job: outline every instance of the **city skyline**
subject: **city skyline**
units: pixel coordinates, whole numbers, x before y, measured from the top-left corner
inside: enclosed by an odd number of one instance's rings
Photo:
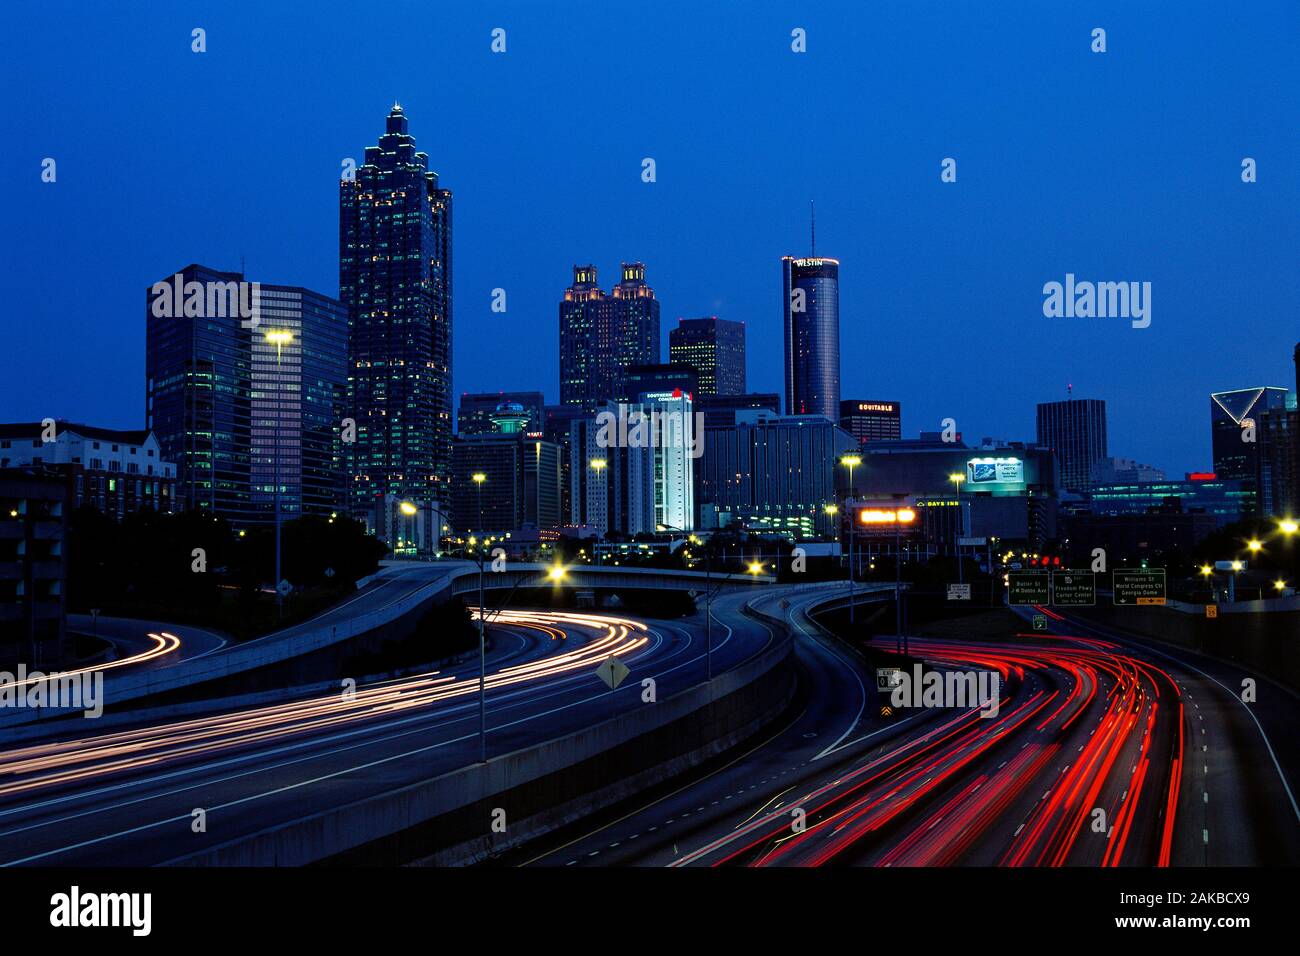
[[[452,392],[537,389],[555,401],[553,303],[573,262],[645,261],[664,309],[660,345],[677,318],[710,313],[747,324],[751,391],[782,392],[775,263],[807,242],[807,201],[819,202],[819,248],[842,260],[842,394],[887,394],[907,403],[905,437],[954,417],[963,434],[1031,438],[1035,405],[1065,397],[1067,388],[1108,401],[1112,450],[1179,473],[1211,466],[1203,396],[1257,384],[1287,386],[1292,333],[1276,320],[1300,292],[1300,282],[1284,253],[1297,228],[1280,214],[1298,190],[1279,164],[1295,135],[1240,119],[1232,103],[1274,96],[1260,110],[1281,109],[1289,99],[1251,71],[1218,78],[1208,110],[1188,115],[1207,81],[1154,55],[1187,42],[1202,21],[1167,26],[1143,11],[1115,12],[1108,28],[1127,40],[1107,54],[1110,73],[1093,75],[1086,44],[1034,52],[1016,42],[1014,24],[978,50],[964,46],[962,13],[933,42],[955,80],[1014,55],[1036,70],[1047,57],[1070,60],[1062,85],[1036,95],[1024,120],[1011,120],[1016,155],[1009,158],[947,108],[922,123],[886,97],[876,108],[893,146],[862,152],[824,107],[810,106],[805,122],[823,124],[835,156],[858,155],[859,166],[803,158],[772,138],[779,126],[761,101],[793,102],[787,84],[846,83],[844,44],[869,42],[856,26],[841,35],[827,17],[800,15],[819,57],[788,57],[776,42],[753,95],[727,81],[707,94],[703,109],[725,96],[737,115],[717,119],[717,148],[745,158],[739,184],[724,183],[708,162],[682,154],[669,108],[680,85],[704,79],[698,68],[645,93],[650,130],[576,134],[592,156],[511,155],[510,141],[534,136],[542,119],[519,119],[498,72],[542,70],[550,94],[583,87],[585,75],[566,79],[540,60],[537,45],[575,44],[606,21],[578,16],[567,39],[529,10],[503,17],[514,41],[503,58],[461,42],[437,74],[480,86],[493,115],[516,117],[502,127],[472,114],[470,102],[429,95],[435,81],[397,66],[340,93],[330,111],[312,109],[322,95],[287,75],[270,77],[268,102],[278,90],[312,116],[292,179],[273,172],[251,187],[239,174],[242,152],[227,147],[151,173],[152,189],[189,196],[194,221],[165,224],[147,207],[120,214],[107,169],[87,168],[81,157],[114,153],[144,129],[129,115],[110,131],[93,122],[104,96],[55,80],[43,108],[20,103],[13,124],[35,151],[61,160],[58,183],[40,183],[35,164],[14,172],[17,224],[33,241],[12,251],[17,273],[36,278],[11,294],[18,322],[4,360],[0,399],[10,419],[92,418],[112,427],[141,427],[136,384],[144,372],[135,289],[180,261],[225,269],[334,294],[336,230],[330,202],[341,161],[374,139],[375,117],[397,97],[416,119],[413,132],[462,203],[455,269],[459,319]],[[1040,287],[1067,274],[1153,282],[1154,321],[1141,331],[1114,320],[1044,318]],[[164,108],[144,111],[165,137],[215,110],[238,143],[260,138],[280,111],[262,109],[230,72],[231,99],[178,112],[164,105],[200,82],[182,45],[174,90],[138,92]],[[51,272],[81,253],[86,238],[65,228],[71,216],[121,220],[130,241],[94,256],[82,283],[60,283]],[[1141,126],[1142,105],[1118,99],[1118,75],[1149,77],[1158,61],[1168,74],[1155,85],[1169,97],[1165,139],[1152,144]],[[236,71],[229,44],[274,43],[288,24],[264,23],[262,39],[248,37],[239,11],[213,15],[206,70]],[[1100,83],[1110,136],[1079,139],[1068,157],[1051,148],[1077,127],[1058,121],[1087,90],[1091,110]],[[630,77],[678,39],[654,18],[620,57],[596,60]],[[50,330],[92,346],[38,379],[16,357],[39,353]],[[760,11],[744,25],[704,11],[700,32],[726,27],[742,47],[785,25],[782,13]],[[1054,193],[1052,214],[1015,194],[1028,170],[1071,187]],[[1112,174],[1124,153],[1113,141],[1180,157],[1175,170],[1156,162]],[[366,49],[376,41],[313,24],[306,37],[318,47]],[[1226,314],[1249,349],[1207,347]],[[782,173],[776,196],[737,191],[774,167]],[[1056,352],[1031,363],[1004,342],[1027,338]],[[897,54],[885,49],[867,77],[896,93],[883,73]],[[447,27],[459,37],[481,28],[473,17],[453,14]],[[1241,156],[1260,161],[1259,182],[1240,182]],[[148,31],[189,30],[187,20],[162,15]],[[940,183],[940,159],[957,158],[958,182]],[[1212,21],[1223,45],[1245,42],[1230,25]],[[483,352],[503,329],[520,347]],[[657,158],[657,182],[640,181],[644,156]],[[887,16],[881,25],[902,35],[920,27]],[[507,313],[490,311],[496,287],[510,295]],[[547,184],[546,228],[531,211]],[[598,113],[616,97],[588,85]],[[894,358],[925,355],[925,375]],[[127,66],[104,63],[111,77],[128,83]],[[1208,236],[1201,219],[1238,227]],[[1198,194],[1195,211],[1166,192]],[[252,206],[251,218],[228,216],[233,203]],[[725,76],[728,53],[707,74]],[[103,361],[121,375],[90,374]],[[1135,57],[1139,38],[1153,57]],[[939,249],[921,236],[946,236]],[[1095,111],[1076,122],[1102,122]]]

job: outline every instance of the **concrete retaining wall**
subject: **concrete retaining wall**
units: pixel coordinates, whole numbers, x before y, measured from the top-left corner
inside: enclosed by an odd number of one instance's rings
[[[635,793],[647,783],[695,765],[750,736],[784,711],[794,692],[791,636],[784,629],[769,649],[714,678],[656,703],[647,704],[570,735],[516,751],[393,791],[310,816],[171,861],[180,865],[301,865],[332,859],[336,862],[399,862],[422,858],[443,864],[472,862]],[[504,834],[491,833],[491,809],[504,808],[508,827]]]

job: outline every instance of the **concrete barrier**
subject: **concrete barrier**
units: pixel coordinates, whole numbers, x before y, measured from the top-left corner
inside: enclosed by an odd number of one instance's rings
[[[472,863],[635,793],[650,783],[693,766],[755,734],[786,709],[795,692],[791,634],[782,626],[776,640],[765,650],[713,678],[656,703],[644,705],[567,736],[525,748],[424,781],[274,827],[170,861],[174,865],[300,865],[324,861],[344,863],[396,863],[421,860],[442,865]],[[498,806],[507,811],[506,833],[491,832],[491,811]]]

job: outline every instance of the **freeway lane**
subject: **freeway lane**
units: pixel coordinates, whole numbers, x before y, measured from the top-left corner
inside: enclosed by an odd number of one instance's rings
[[[0,862],[7,864],[146,864],[163,862],[292,819],[406,785],[473,761],[478,751],[477,661],[453,669],[362,688],[351,701],[340,695],[0,751]],[[488,677],[489,756],[577,730],[641,703],[641,678],[654,677],[661,698],[703,679],[704,657],[700,618],[649,623],[593,613],[506,611],[492,625],[507,632],[544,634],[535,656],[496,668]],[[715,671],[730,667],[767,647],[773,633],[739,614],[748,592],[715,599]],[[615,654],[631,668],[631,677],[613,693],[594,675],[596,665]],[[207,811],[207,832],[192,832],[192,810]]]
[[[530,862],[549,865],[639,864],[644,865],[1160,865],[1294,863],[1300,857],[1298,820],[1260,734],[1248,732],[1246,716],[1226,717],[1224,691],[1179,663],[1108,637],[1081,634],[1057,615],[1053,635],[1019,632],[988,641],[913,639],[913,651],[940,669],[996,669],[1004,683],[998,715],[981,719],[976,708],[903,710],[904,720],[860,726],[831,752],[818,752],[809,734],[834,737],[853,708],[854,685],[867,676],[852,660],[835,661],[806,630],[800,644],[810,710],[787,729],[709,776],[534,855]],[[1217,807],[1219,826],[1228,827],[1219,839],[1207,839],[1206,812]]]

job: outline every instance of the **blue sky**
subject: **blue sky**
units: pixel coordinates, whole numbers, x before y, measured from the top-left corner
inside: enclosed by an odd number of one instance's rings
[[[1293,4],[1066,4],[659,3],[229,3],[12,5],[3,41],[5,211],[0,419],[62,417],[127,428],[142,425],[145,288],[190,261],[234,269],[244,257],[250,277],[337,293],[337,182],[342,162],[375,142],[394,98],[404,103],[418,144],[455,196],[454,390],[540,389],[557,400],[557,304],[575,262],[595,262],[607,288],[621,260],[641,259],[662,303],[664,336],[679,316],[716,314],[748,323],[750,388],[781,392],[780,256],[808,252],[808,200],[817,201],[817,252],[840,258],[843,396],[902,400],[908,435],[952,417],[967,437],[1032,438],[1035,402],[1074,395],[1108,400],[1111,452],[1180,472],[1209,466],[1208,392],[1263,384],[1294,385],[1290,348],[1300,337],[1300,62],[1300,20]],[[1082,279],[1152,282],[1152,326],[1138,330],[1122,319],[1045,319],[1041,286],[1070,272]],[[1242,157],[1258,161],[1258,183],[1241,183]],[[957,183],[940,183],[942,158],[957,159]],[[489,52],[492,28],[507,30],[507,53]],[[190,52],[191,28],[207,30],[207,53]],[[40,182],[42,158],[57,159],[57,183]],[[1108,52],[1092,54],[1090,31],[1106,28]],[[792,28],[807,30],[808,53],[790,51]],[[507,289],[508,312],[490,311],[494,287]],[[658,182],[641,182],[642,158],[656,159]]]

